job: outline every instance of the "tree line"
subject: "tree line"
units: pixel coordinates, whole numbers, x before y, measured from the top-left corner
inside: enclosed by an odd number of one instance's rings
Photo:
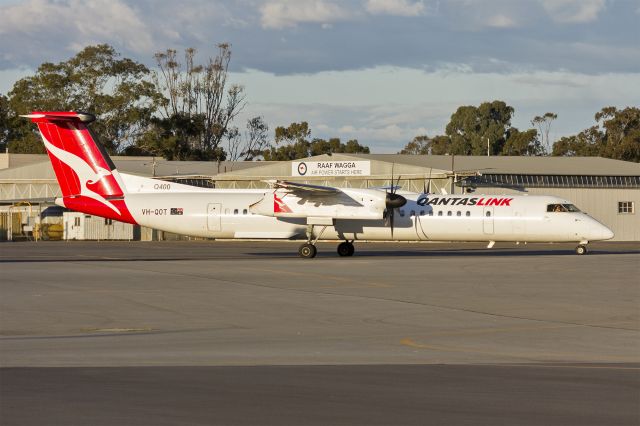
[[[107,44],[88,46],[66,62],[40,64],[34,75],[18,80],[7,95],[0,94],[0,149],[18,153],[44,153],[44,148],[32,124],[18,116],[36,110],[76,110],[96,113],[98,119],[92,128],[110,153],[124,155],[151,155],[173,160],[290,160],[328,153],[369,153],[370,149],[353,139],[343,143],[338,137],[326,139],[312,138],[308,122],[302,122],[276,127],[271,137],[269,127],[262,116],[251,117],[240,127],[236,124],[237,118],[247,105],[247,97],[244,86],[228,83],[228,69],[232,53],[230,43],[217,44],[217,53],[202,64],[196,62],[196,50],[189,47],[179,59],[177,50],[170,49],[155,54],[156,70],[152,71],[142,64],[122,56]],[[549,112],[531,119],[531,128],[522,130],[510,125],[515,109],[499,99],[476,106],[461,106],[452,115],[443,135],[418,135],[401,150],[400,154],[513,155],[598,156],[640,162],[640,107],[619,108],[606,107],[595,114],[595,124],[575,135],[564,137],[552,143],[549,139],[550,128],[557,115]]]
[[[548,112],[531,120],[532,128],[522,131],[510,125],[515,110],[502,101],[483,102],[480,106],[461,106],[452,115],[444,134],[431,137],[424,135],[417,136],[404,147],[399,154],[466,155],[495,155],[538,156],[542,155],[565,156],[598,156],[629,161],[640,162],[640,107],[627,107],[621,110],[614,107],[606,107],[595,114],[595,124],[575,135],[563,137],[551,144],[549,134],[552,122],[557,118],[557,114]]]

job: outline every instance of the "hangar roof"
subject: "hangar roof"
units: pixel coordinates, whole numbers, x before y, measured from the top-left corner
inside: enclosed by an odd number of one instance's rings
[[[211,176],[226,172],[245,169],[267,164],[267,162],[232,162],[224,161],[219,163],[211,161],[169,161],[162,159],[156,159],[155,176],[167,176],[194,175]],[[47,155],[33,155],[30,159],[23,154],[16,167],[12,158],[9,169],[0,170],[0,180],[22,179],[39,180],[55,179],[55,175]],[[153,176],[153,157],[135,157],[113,156],[112,158],[118,170],[122,172],[143,176]]]
[[[579,175],[622,176],[640,176],[640,164],[636,163],[597,157],[531,157],[497,156],[490,157],[474,156],[375,154],[335,154],[331,156],[325,155],[307,158],[302,161],[321,161],[350,159],[357,160],[369,160],[387,164],[389,170],[392,164],[409,165],[414,172],[426,173],[430,169],[435,173],[451,170],[453,160],[456,171],[478,171],[487,174]],[[169,161],[162,159],[156,159],[156,176],[169,176],[192,175],[206,176],[223,175],[227,177],[274,176],[288,176],[291,170],[289,162],[253,162]],[[28,179],[33,180],[50,180],[56,178],[46,155],[11,154],[9,168],[0,171],[0,180]],[[132,157],[112,156],[119,171],[145,176],[151,176],[153,172],[153,157]]]
[[[591,175],[614,176],[635,176],[640,175],[640,164],[632,162],[596,157],[537,157],[515,156],[465,156],[431,155],[374,154],[348,154],[354,158],[375,160],[407,164],[429,168],[451,170],[453,160],[456,171],[478,170],[482,173],[501,174],[531,174],[554,175]]]

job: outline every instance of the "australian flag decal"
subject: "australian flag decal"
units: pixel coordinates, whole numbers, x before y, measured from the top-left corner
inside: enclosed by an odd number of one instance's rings
[[[173,215],[183,215],[183,208],[171,208],[170,210],[170,214]]]

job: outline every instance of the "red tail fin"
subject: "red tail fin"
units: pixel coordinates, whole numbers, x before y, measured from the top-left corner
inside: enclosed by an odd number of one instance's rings
[[[124,188],[115,166],[102,146],[94,140],[87,127],[88,123],[94,121],[95,117],[89,114],[72,112],[34,112],[26,116],[38,125],[63,195],[62,204],[71,209],[131,223],[135,223],[123,202]]]

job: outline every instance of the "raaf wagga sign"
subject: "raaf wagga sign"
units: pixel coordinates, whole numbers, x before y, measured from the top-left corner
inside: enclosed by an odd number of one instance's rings
[[[300,177],[315,176],[370,176],[370,161],[307,161],[305,162],[292,162],[292,176]]]

